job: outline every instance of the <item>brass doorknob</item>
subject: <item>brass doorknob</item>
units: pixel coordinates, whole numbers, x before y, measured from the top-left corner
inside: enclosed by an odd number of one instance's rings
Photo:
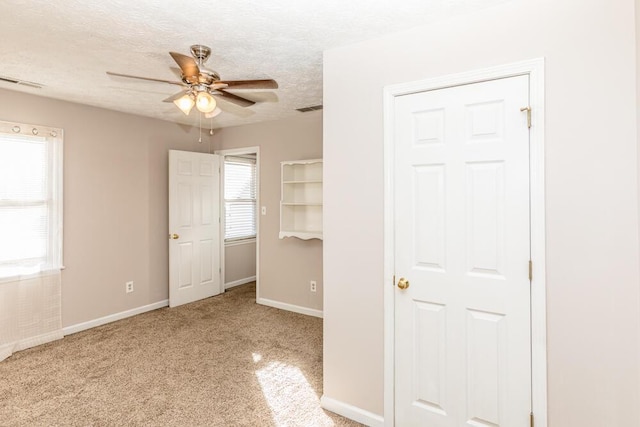
[[[175,234],[170,234],[169,237],[171,239],[179,239],[179,235],[174,233]]]
[[[408,280],[404,278],[400,278],[397,284],[398,288],[399,288],[402,290],[404,290],[408,288],[409,286],[409,282]]]

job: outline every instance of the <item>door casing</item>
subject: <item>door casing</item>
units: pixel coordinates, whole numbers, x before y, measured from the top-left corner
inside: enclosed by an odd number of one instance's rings
[[[387,86],[384,90],[384,277],[384,426],[391,427],[395,425],[394,324],[395,315],[394,292],[394,176],[395,97],[415,93],[521,75],[530,75],[530,103],[532,122],[530,134],[531,259],[533,263],[531,288],[532,409],[536,426],[547,427],[546,298],[544,172],[544,57],[495,67]]]

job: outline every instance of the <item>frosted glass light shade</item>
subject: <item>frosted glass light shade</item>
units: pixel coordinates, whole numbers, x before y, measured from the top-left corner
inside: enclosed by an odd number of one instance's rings
[[[203,91],[198,93],[196,101],[196,107],[200,112],[205,113],[209,113],[213,112],[216,107],[216,102],[214,98],[208,93]]]
[[[194,100],[192,98],[189,94],[187,94],[173,101],[176,106],[186,115],[188,115],[195,104]]]

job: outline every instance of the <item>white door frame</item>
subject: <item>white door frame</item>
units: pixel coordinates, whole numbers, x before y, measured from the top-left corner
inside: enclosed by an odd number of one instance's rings
[[[530,164],[531,258],[533,262],[533,276],[531,287],[532,393],[532,410],[535,417],[535,426],[547,427],[546,301],[544,165],[544,57],[531,60],[413,82],[391,85],[384,88],[384,293],[384,426],[393,427],[395,423],[394,326],[395,312],[394,253],[394,165],[395,123],[395,97],[420,92],[522,75],[530,75],[530,102],[532,121],[530,132]]]
[[[222,155],[221,164],[222,171],[224,168],[224,156],[237,155],[256,154],[256,237],[255,241],[256,245],[256,296],[259,296],[259,266],[260,258],[259,254],[260,216],[260,146],[253,146],[231,149],[216,150],[214,154]],[[220,182],[220,210],[221,214],[220,227],[221,238],[220,243],[222,292],[226,292],[225,285],[226,281],[225,270],[225,243],[224,239],[225,227],[225,222],[226,216],[224,210],[224,173],[222,172]]]

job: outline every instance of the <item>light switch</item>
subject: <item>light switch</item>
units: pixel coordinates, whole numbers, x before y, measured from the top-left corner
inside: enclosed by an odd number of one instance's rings
[[[267,210],[266,206],[262,206],[261,209],[261,215],[266,215],[267,211]]]

